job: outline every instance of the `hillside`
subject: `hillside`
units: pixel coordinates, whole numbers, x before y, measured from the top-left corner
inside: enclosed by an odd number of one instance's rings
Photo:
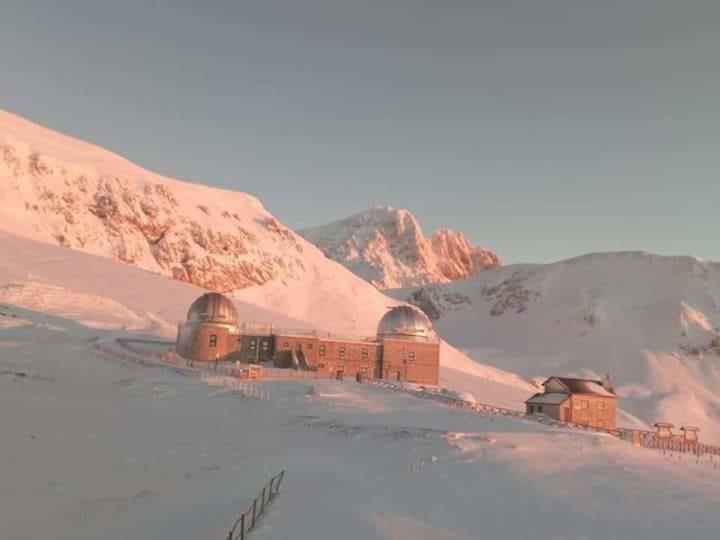
[[[601,376],[609,372],[613,377],[623,408],[650,423],[661,420],[702,426],[705,438],[720,440],[720,264],[687,257],[667,257],[638,252],[592,254],[548,265],[516,265],[491,270],[459,283],[393,291],[394,297],[414,302],[430,314],[439,333],[449,342],[479,361],[529,377],[543,377],[553,374]]]
[[[169,371],[127,363],[93,354],[94,339],[106,332],[65,319],[10,306],[1,308],[17,325],[6,327],[0,314],[0,421],[4,433],[0,453],[0,517],[4,539],[23,540],[42,538],[93,540],[225,538],[240,512],[246,510],[272,475],[287,471],[279,494],[247,539],[292,539],[392,540],[643,539],[663,540],[715,538],[719,526],[720,474],[708,457],[683,459],[636,447],[607,435],[555,428],[514,418],[460,413],[435,402],[348,381],[259,381],[252,384],[263,400]]]
[[[328,257],[344,265],[354,273],[381,289],[413,286],[434,283],[443,283],[458,280],[474,275],[483,270],[500,265],[500,260],[494,253],[473,245],[463,234],[447,229],[438,230],[429,237],[424,235],[417,220],[408,210],[385,207],[377,207],[336,222],[299,231],[301,235],[321,249]]]
[[[230,291],[271,283],[294,283],[310,276],[342,274],[311,245],[288,229],[264,209],[256,198],[244,193],[233,192],[167,178],[146,170],[106,150],[44,128],[6,112],[0,112],[0,228],[20,235],[118,260],[208,289]]]

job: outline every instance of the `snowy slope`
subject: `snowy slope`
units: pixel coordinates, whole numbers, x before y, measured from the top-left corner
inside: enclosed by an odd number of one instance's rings
[[[327,381],[283,381],[254,383],[270,400],[253,399],[166,371],[137,366],[93,355],[90,339],[102,332],[66,320],[13,308],[26,325],[0,330],[0,424],[4,433],[0,453],[0,518],[3,539],[24,540],[43,538],[94,540],[224,538],[240,511],[247,509],[271,476],[286,470],[280,493],[251,534],[253,539],[434,540],[544,540],[715,539],[720,523],[720,473],[708,459],[682,459],[635,447],[606,435],[556,429],[516,419],[460,414],[434,402],[349,382]],[[306,396],[312,383],[315,397]]]
[[[209,289],[229,291],[265,284],[293,285],[317,280],[317,276],[327,277],[329,282],[352,282],[351,276],[325,258],[316,248],[288,229],[264,209],[257,199],[249,195],[171,179],[148,171],[106,150],[49,130],[6,112],[0,111],[0,229],[31,238],[119,260]],[[358,282],[352,286],[354,292],[363,295],[371,289]]]
[[[720,442],[720,264],[687,257],[667,257],[638,252],[620,252],[588,255],[548,265],[518,265],[490,270],[468,280],[451,284],[396,291],[392,295],[419,304],[435,318],[435,327],[442,337],[477,360],[528,377],[543,377],[553,374],[601,376],[608,372],[612,375],[624,408],[648,422],[664,420],[680,424],[699,424],[707,437]]]
[[[471,244],[464,235],[448,229],[437,230],[431,237],[424,236],[417,219],[407,210],[385,207],[377,207],[336,222],[299,231],[302,236],[317,246],[330,258],[344,265],[357,275],[381,288],[407,287],[432,283],[443,283],[465,278],[488,268],[500,265],[500,260],[494,253]]]
[[[0,306],[18,307],[80,323],[91,328],[112,331],[124,330],[175,338],[178,321],[183,320],[192,301],[205,291],[200,288],[112,260],[0,232]],[[343,335],[374,335],[379,318],[394,301],[339,266],[338,270],[349,277],[348,283],[319,276],[287,286],[268,285],[244,289],[232,295],[241,320],[279,325],[288,328],[311,328]],[[530,385],[514,375],[492,367],[479,364],[443,342],[441,350],[441,383],[449,387],[476,394],[477,399],[500,399],[517,408],[533,390]],[[0,325],[17,325],[17,319],[0,316]]]

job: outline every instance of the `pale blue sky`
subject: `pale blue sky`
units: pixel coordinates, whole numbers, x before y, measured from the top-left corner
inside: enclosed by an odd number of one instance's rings
[[[256,1],[4,0],[0,4],[0,106],[45,125],[111,149],[148,168],[176,177],[254,193],[281,220],[293,227],[321,224],[379,204],[406,207],[415,213],[428,233],[439,226],[457,229],[510,262],[555,260],[591,251],[629,249],[693,255],[720,260],[718,162],[720,154],[720,0],[568,0],[426,1],[260,0]]]

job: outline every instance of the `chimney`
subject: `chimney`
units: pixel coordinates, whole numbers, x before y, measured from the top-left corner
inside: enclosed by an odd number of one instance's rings
[[[609,373],[606,373],[605,377],[602,384],[605,389],[612,393],[615,393],[613,383]]]

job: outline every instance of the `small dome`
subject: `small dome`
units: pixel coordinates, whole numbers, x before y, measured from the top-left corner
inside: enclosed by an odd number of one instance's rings
[[[226,297],[219,293],[206,293],[194,301],[189,310],[187,320],[191,322],[213,322],[231,324],[237,324],[238,318],[237,311],[232,301]]]
[[[388,311],[382,318],[379,323],[377,333],[379,339],[386,338],[414,339],[415,340],[426,340],[430,338],[432,334],[432,325],[428,317],[420,310],[410,306],[405,305],[395,307]]]

